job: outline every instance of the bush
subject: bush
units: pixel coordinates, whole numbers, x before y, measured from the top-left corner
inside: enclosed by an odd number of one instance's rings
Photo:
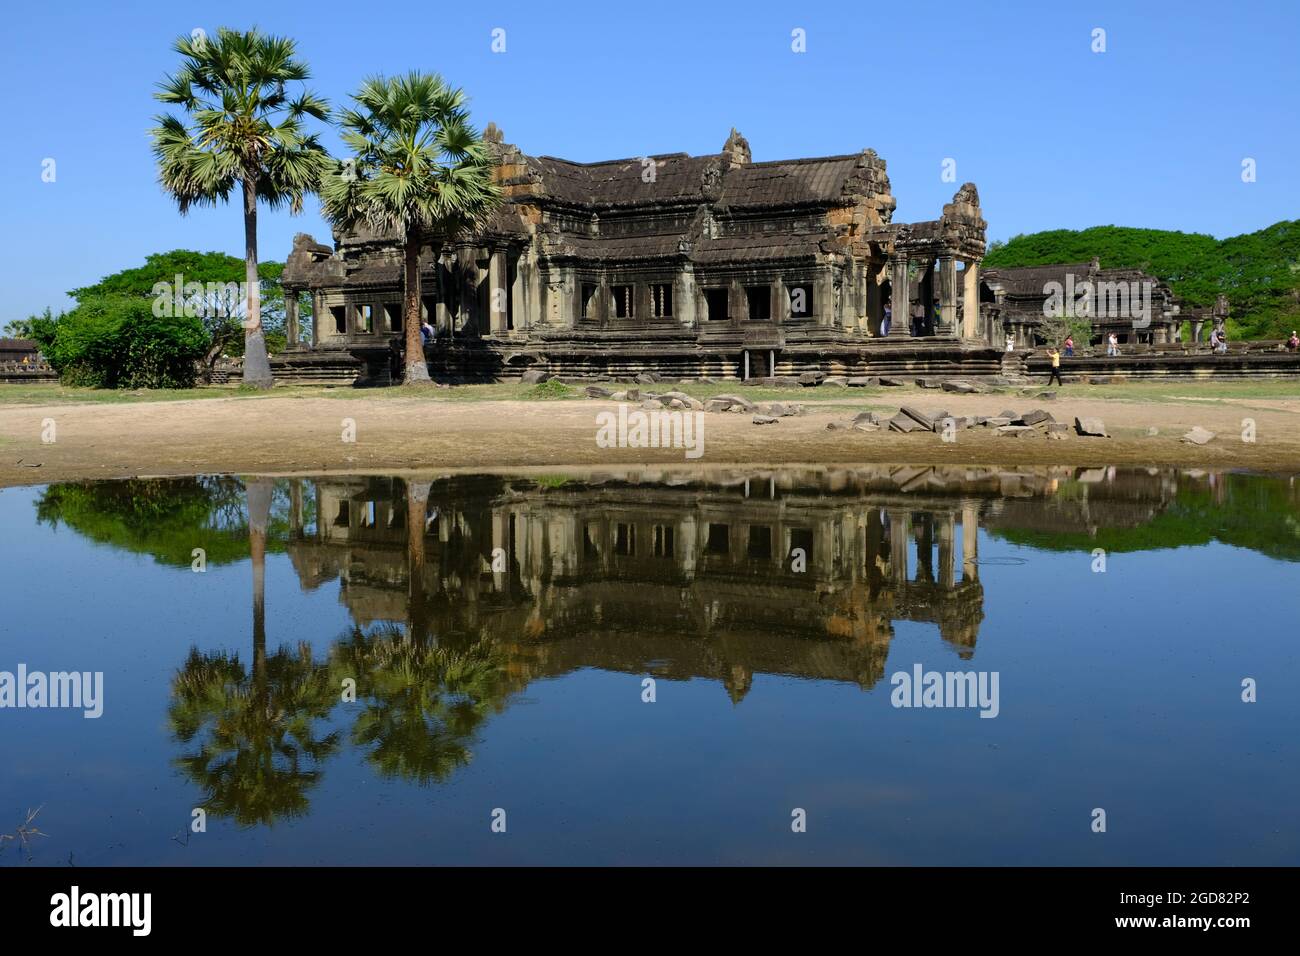
[[[191,316],[159,317],[153,314],[152,301],[116,296],[86,300],[53,322],[52,336],[46,333],[45,353],[64,385],[103,388],[187,388],[195,383],[197,361],[204,355],[208,339],[201,320]]]

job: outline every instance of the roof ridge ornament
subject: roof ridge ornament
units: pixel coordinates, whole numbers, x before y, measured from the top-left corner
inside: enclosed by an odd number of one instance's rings
[[[746,138],[733,126],[722,150],[727,163],[727,169],[733,169],[752,163],[752,156],[749,144]]]

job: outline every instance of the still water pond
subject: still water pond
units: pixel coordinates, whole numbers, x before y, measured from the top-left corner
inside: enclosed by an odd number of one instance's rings
[[[0,832],[14,833],[32,807],[43,836],[0,842],[0,865],[385,863],[1300,864],[1300,485],[1293,479],[1195,471],[871,467],[838,471],[763,470],[536,477],[241,479],[227,477],[82,483],[0,490]],[[68,671],[102,676],[101,716],[41,704],[32,681]]]

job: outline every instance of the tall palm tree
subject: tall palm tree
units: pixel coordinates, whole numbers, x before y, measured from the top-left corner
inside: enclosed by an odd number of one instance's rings
[[[215,38],[181,37],[173,47],[183,57],[180,69],[160,84],[156,99],[182,107],[190,124],[170,113],[158,116],[151,134],[162,187],[176,200],[183,215],[193,206],[207,206],[226,201],[237,186],[243,194],[247,294],[243,383],[266,389],[273,385],[261,320],[256,226],[259,199],[273,210],[287,204],[293,214],[301,211],[304,194],[316,191],[329,157],[314,135],[305,133],[305,118],[327,119],[328,104],[304,87],[292,98],[285,85],[309,78],[307,64],[295,58],[295,41],[254,31],[242,32],[221,28]]]
[[[404,362],[406,383],[430,382],[420,334],[421,302],[419,256],[426,241],[440,254],[442,244],[462,232],[482,225],[500,200],[500,191],[492,176],[492,158],[476,130],[470,125],[463,92],[450,87],[438,76],[412,72],[403,77],[368,79],[353,97],[357,108],[343,110],[339,117],[343,139],[354,155],[321,180],[323,213],[337,225],[348,230],[364,223],[381,233],[397,233],[404,246]]]

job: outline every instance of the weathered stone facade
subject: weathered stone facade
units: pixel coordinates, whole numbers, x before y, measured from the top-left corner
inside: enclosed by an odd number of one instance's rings
[[[1100,344],[1112,332],[1121,344],[1169,344],[1177,341],[1184,315],[1180,314],[1180,305],[1167,284],[1139,269],[1103,269],[1097,257],[1088,262],[985,270],[980,285],[980,293],[993,344],[998,345],[998,336],[1013,335],[1018,348],[1049,344],[1042,332],[1043,319],[1051,310],[1054,295],[1061,304],[1069,304],[1076,318],[1092,323],[1091,344]]]
[[[566,376],[624,376],[646,371],[681,377],[750,378],[815,370],[842,375],[968,367],[971,349],[989,351],[978,313],[978,265],[985,250],[985,225],[974,184],[963,185],[936,220],[912,224],[893,223],[894,202],[884,160],[869,149],[852,155],[753,163],[747,140],[733,129],[720,153],[702,156],[673,154],[586,164],[522,153],[491,126],[487,130],[505,200],[485,229],[444,244],[431,242],[421,257],[423,311],[438,334],[426,351],[434,377],[454,381],[514,377],[531,367]],[[314,327],[310,345],[277,356],[276,371],[282,378],[348,379],[364,361],[367,381],[387,381],[401,338],[401,252],[394,238],[360,231],[335,237],[334,249],[299,235],[282,276],[288,292],[313,296]],[[297,303],[290,294],[291,341],[296,341]],[[881,333],[887,308],[892,319],[887,335]]]

